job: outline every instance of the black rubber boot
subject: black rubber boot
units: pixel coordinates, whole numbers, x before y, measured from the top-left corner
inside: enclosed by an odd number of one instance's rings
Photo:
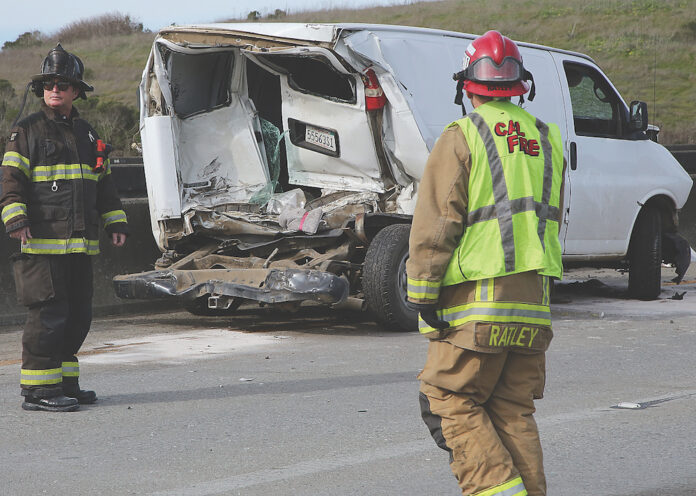
[[[67,397],[76,399],[79,404],[94,404],[97,400],[97,396],[95,391],[90,390],[85,390],[78,389],[74,390],[65,390],[64,392]]]
[[[91,390],[84,390],[80,389],[78,378],[68,377],[63,379],[62,388],[63,394],[68,397],[77,399],[80,404],[94,404],[97,400],[97,396],[95,392]]]
[[[26,395],[22,407],[24,410],[33,411],[68,412],[78,410],[79,408],[78,400],[62,395],[45,398],[36,397],[32,395]]]

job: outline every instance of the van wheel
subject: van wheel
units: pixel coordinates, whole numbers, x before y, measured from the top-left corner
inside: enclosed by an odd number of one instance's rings
[[[363,269],[362,285],[368,307],[377,321],[387,330],[400,331],[400,332],[417,330],[417,313],[411,310],[406,305],[407,289],[406,264],[409,253],[409,240],[410,226],[406,224],[395,224],[383,228],[374,238],[368,248]]]
[[[224,316],[233,314],[245,300],[242,298],[233,298],[232,302],[229,308],[225,309],[216,309],[208,307],[208,299],[210,295],[206,294],[198,297],[193,300],[185,302],[183,306],[189,312],[194,315],[201,316]]]
[[[628,287],[630,296],[643,300],[652,300],[657,298],[661,291],[661,274],[662,252],[661,227],[661,217],[658,209],[643,206],[639,214],[631,237],[629,249],[629,278]]]

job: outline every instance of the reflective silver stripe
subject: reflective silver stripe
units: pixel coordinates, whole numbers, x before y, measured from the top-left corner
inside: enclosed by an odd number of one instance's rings
[[[62,368],[62,375],[65,376],[71,377],[75,377],[79,376],[79,366],[72,367],[64,366]]]
[[[452,322],[465,319],[470,316],[483,317],[493,317],[489,320],[496,322],[496,317],[501,318],[505,318],[505,322],[512,322],[511,318],[519,319],[519,322],[527,322],[527,319],[543,319],[549,323],[536,323],[539,325],[550,325],[550,309],[542,310],[536,310],[517,308],[496,308],[480,306],[475,306],[458,311],[449,313],[436,312],[443,321]],[[419,318],[419,329],[427,328],[431,327],[426,322]]]
[[[502,164],[495,141],[492,135],[489,127],[483,118],[478,113],[472,113],[467,115],[472,121],[476,127],[484,143],[486,149],[491,175],[494,198],[504,255],[506,272],[512,272],[515,268],[515,251],[513,225],[511,206],[508,197],[508,192]]]
[[[493,494],[490,496],[517,496],[521,494],[527,495],[525,485],[521,482],[514,486]]]
[[[20,383],[26,385],[33,385],[56,384],[62,382],[62,373],[60,369],[36,370],[30,370],[22,369],[20,376]]]
[[[535,211],[537,216],[541,216],[544,211],[542,203],[534,201],[533,197],[524,197],[510,200],[510,205],[512,214],[522,213],[528,211]],[[467,217],[467,225],[470,226],[476,223],[491,220],[497,219],[496,210],[495,205],[489,205],[479,208],[469,213]],[[547,205],[546,210],[549,218],[559,218],[560,212],[558,207]]]
[[[12,218],[19,215],[27,215],[26,207],[24,204],[16,203],[8,205],[3,209],[1,214],[3,222],[6,222]]]
[[[433,287],[422,285],[415,285],[411,283],[408,283],[407,288],[408,293],[420,294],[424,294],[439,295],[440,291],[440,287]]]
[[[489,280],[485,279],[480,281],[481,293],[481,300],[484,301],[488,301],[488,284]]]
[[[125,222],[126,220],[126,215],[124,212],[120,211],[119,212],[105,217],[103,219],[105,225],[107,225],[118,222]]]
[[[505,317],[514,317],[540,319],[548,319],[550,315],[550,310],[529,310],[517,308],[497,308],[475,307],[464,310],[447,314],[441,316],[441,318],[447,321],[454,321],[470,315],[479,315]]]
[[[478,297],[479,301],[485,301],[483,302],[493,301],[493,287],[494,283],[492,278],[485,279],[479,280],[477,282]]]
[[[550,281],[548,276],[542,276],[542,304],[544,305],[548,305],[550,304],[549,297],[549,281]]]
[[[541,211],[537,211],[538,220],[538,234],[542,247],[545,251],[545,239],[546,223],[549,218],[550,214],[549,204],[551,195],[553,176],[552,149],[551,144],[548,138],[549,128],[544,122],[537,118],[536,121],[536,126],[540,133],[541,146],[544,156],[543,188],[541,202]],[[559,219],[557,214],[556,219]]]

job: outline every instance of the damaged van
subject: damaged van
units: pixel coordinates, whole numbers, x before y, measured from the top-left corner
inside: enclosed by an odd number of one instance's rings
[[[416,316],[405,305],[409,229],[421,178],[429,152],[445,126],[473,109],[468,102],[454,106],[455,86],[451,75],[461,69],[462,55],[475,35],[411,27],[347,24],[238,23],[166,27],[157,35],[140,84],[141,133],[152,230],[162,253],[153,271],[115,277],[116,294],[124,298],[179,298],[183,306],[196,314],[231,314],[243,301],[291,308],[309,300],[328,305],[366,305],[380,323],[390,330],[416,329]],[[561,127],[567,160],[564,217],[560,232],[565,263],[628,269],[630,291],[636,297],[647,299],[659,296],[661,262],[671,260],[662,246],[677,229],[677,213],[689,194],[693,182],[667,150],[647,137],[647,106],[642,102],[625,103],[611,82],[587,55],[520,42],[525,67],[533,74],[535,91],[520,102],[530,113]]]

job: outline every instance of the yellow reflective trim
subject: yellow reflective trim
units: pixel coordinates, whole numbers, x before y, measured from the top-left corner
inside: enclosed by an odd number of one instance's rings
[[[100,215],[102,219],[105,227],[111,224],[122,222],[127,222],[127,218],[125,212],[122,210],[114,210]]]
[[[99,253],[99,240],[90,240],[85,238],[53,239],[31,238],[22,246],[21,252],[25,253],[36,254],[57,254],[80,253],[85,253],[89,255],[95,255]]]
[[[33,370],[27,369],[21,369],[20,380],[20,384],[25,385],[47,385],[60,384],[62,381],[62,369],[58,368],[56,369]]]
[[[439,288],[440,286],[440,282],[438,281],[436,282],[424,280],[418,280],[410,278],[407,278],[407,282],[415,286],[424,286],[428,287]]]
[[[418,280],[410,278],[407,278],[407,296],[414,299],[425,299],[436,300],[439,298],[440,286],[440,281],[435,282],[424,280]]]
[[[62,362],[62,373],[63,377],[79,377],[79,362]]]
[[[49,166],[37,166],[33,168],[32,182],[43,182],[59,180],[66,180],[85,179],[98,181],[100,175],[92,171],[91,167],[85,164],[58,164]]]
[[[525,488],[521,476],[493,488],[478,492],[471,496],[525,496],[528,494]]]
[[[439,317],[449,323],[452,328],[471,322],[511,323],[530,324],[545,326],[551,326],[551,316],[549,306],[532,304],[503,302],[475,302],[436,311]],[[432,332],[436,329],[429,326],[419,317],[419,332],[424,333]]]
[[[7,222],[15,217],[23,215],[26,216],[27,214],[27,209],[25,204],[21,203],[10,203],[3,208],[1,216],[3,221],[6,225]]]
[[[79,362],[62,362],[62,373],[63,377],[79,377]]]
[[[2,163],[0,165],[5,166],[15,167],[19,169],[24,173],[27,178],[31,179],[30,164],[29,159],[16,152],[5,152]]]

